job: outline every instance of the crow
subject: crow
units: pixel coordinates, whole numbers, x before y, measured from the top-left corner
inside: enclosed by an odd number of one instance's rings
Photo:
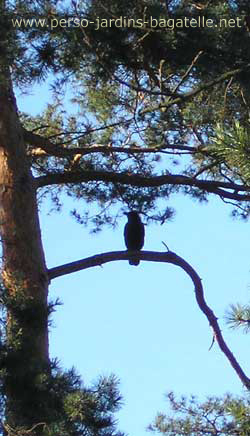
[[[135,211],[131,211],[131,212],[126,213],[128,220],[128,221],[125,226],[124,230],[124,234],[125,244],[127,248],[127,250],[141,250],[144,244],[144,234],[145,236],[144,226],[142,222],[141,221],[139,214]],[[131,265],[135,265],[135,266],[139,265],[140,261],[131,259],[129,261],[130,266]]]

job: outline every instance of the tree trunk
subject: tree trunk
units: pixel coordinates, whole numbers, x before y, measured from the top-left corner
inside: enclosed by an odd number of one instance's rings
[[[6,307],[6,340],[1,349],[1,362],[5,372],[3,384],[6,397],[6,424],[15,429],[30,428],[39,422],[43,417],[41,401],[39,394],[41,375],[48,370],[48,314],[47,305],[48,283],[46,265],[42,246],[35,187],[23,138],[8,68],[4,67],[0,73],[0,227],[3,249],[3,264],[2,277],[4,286],[3,297]]]

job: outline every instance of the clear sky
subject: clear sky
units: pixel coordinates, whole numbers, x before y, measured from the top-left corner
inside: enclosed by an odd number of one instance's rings
[[[76,367],[87,384],[101,375],[113,373],[121,380],[120,388],[125,402],[119,415],[120,429],[131,435],[145,436],[145,428],[151,422],[158,411],[168,411],[164,394],[171,390],[179,394],[195,394],[202,400],[207,395],[222,395],[226,392],[243,395],[242,384],[215,343],[209,352],[212,341],[212,333],[207,320],[196,304],[192,282],[181,269],[169,264],[143,262],[137,267],[130,266],[127,261],[117,261],[52,280],[50,288],[50,299],[60,298],[63,303],[54,315],[50,336],[50,347],[51,357],[58,357],[64,368]],[[208,205],[201,205],[187,197],[176,195],[169,202],[169,206],[174,207],[178,213],[172,221],[161,226],[153,225],[146,227],[145,250],[165,251],[162,240],[175,252],[191,264],[202,278],[206,300],[217,316],[225,339],[245,371],[250,375],[249,351],[249,336],[228,329],[223,318],[229,304],[239,302],[248,303],[250,283],[250,255],[249,250],[250,224],[230,218],[230,206],[211,196]],[[119,226],[115,231],[107,229],[96,235],[92,235],[70,217],[71,200],[67,199],[62,213],[48,214],[49,208],[47,202],[40,213],[43,243],[48,268],[103,252],[124,249],[123,233],[126,217],[122,218]],[[17,100],[19,109],[34,114],[42,108],[48,95],[45,87],[40,93],[27,97],[19,96]],[[82,202],[77,204],[82,212],[89,206]]]

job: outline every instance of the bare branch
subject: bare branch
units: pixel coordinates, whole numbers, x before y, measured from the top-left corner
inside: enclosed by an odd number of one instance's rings
[[[165,175],[145,177],[137,174],[119,174],[114,172],[100,171],[69,171],[62,173],[53,173],[43,176],[37,177],[35,181],[37,189],[48,185],[60,184],[79,183],[93,181],[100,181],[114,183],[120,183],[126,185],[141,187],[158,187],[169,184],[172,185],[178,185],[196,187],[200,189],[217,195],[222,198],[232,199],[238,201],[250,201],[250,187],[233,183],[225,182],[194,179],[194,178],[182,175],[173,175],[169,174]],[[231,189],[233,192],[226,191]],[[241,194],[238,192],[244,192]]]
[[[34,157],[47,156],[53,156],[65,158],[66,157],[72,157],[76,154],[86,155],[88,154],[100,152],[103,153],[110,154],[111,150],[110,145],[97,144],[93,144],[87,145],[83,147],[75,147],[67,148],[63,147],[63,143],[58,144],[54,144],[51,140],[47,138],[29,131],[23,129],[24,138],[26,142],[36,147],[29,153]],[[120,146],[112,146],[112,152],[127,153],[127,154],[150,153],[160,152],[164,153],[166,149],[172,150],[173,153],[177,150],[183,151],[187,151],[189,153],[195,153],[204,151],[200,148],[190,146],[186,146],[170,145],[165,141],[164,143],[154,147]]]
[[[185,94],[180,95],[177,97],[171,100],[168,99],[162,104],[157,105],[153,107],[149,107],[145,109],[140,111],[139,114],[142,115],[159,110],[165,108],[167,108],[175,104],[181,103],[183,102],[191,99],[197,95],[201,92],[210,88],[217,84],[221,83],[227,79],[232,77],[248,68],[249,68],[249,63],[248,65],[242,68],[235,69],[225,73],[220,76],[189,92]]]
[[[202,167],[195,173],[193,177],[196,178],[204,172],[212,169],[218,165],[219,161],[217,160],[216,160],[215,161],[211,163],[211,162],[203,167]]]
[[[139,251],[117,251],[104,253],[53,268],[48,270],[48,275],[50,279],[58,277],[95,266],[101,266],[105,263],[113,261],[124,260],[129,260],[132,256],[141,261],[145,261],[164,262],[173,264],[183,269],[189,276],[194,284],[196,301],[200,309],[205,315],[213,331],[214,337],[218,344],[220,349],[224,354],[242,382],[247,389],[250,389],[250,380],[246,375],[226,343],[221,332],[216,316],[207,304],[205,300],[201,279],[191,265],[182,258],[171,251],[165,252]]]

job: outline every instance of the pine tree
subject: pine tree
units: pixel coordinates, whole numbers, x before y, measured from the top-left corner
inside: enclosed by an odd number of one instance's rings
[[[5,329],[2,334],[1,369],[3,432],[8,435],[32,430],[33,434],[48,435],[112,434],[116,431],[112,414],[118,408],[120,399],[114,378],[102,380],[92,390],[83,387],[75,373],[62,373],[55,363],[50,361],[48,349],[48,319],[56,303],[48,303],[49,280],[41,239],[38,214],[37,195],[50,196],[56,207],[60,208],[61,193],[86,201],[85,214],[75,210],[71,213],[80,223],[92,225],[97,232],[106,224],[114,224],[117,215],[128,208],[138,210],[146,218],[163,223],[174,213],[167,203],[171,194],[180,191],[204,202],[210,193],[231,201],[248,216],[250,195],[248,176],[239,176],[240,166],[236,160],[222,152],[210,140],[215,137],[218,120],[225,128],[232,129],[236,119],[245,130],[249,126],[249,35],[246,26],[202,28],[183,26],[170,28],[171,20],[163,28],[164,20],[198,19],[200,6],[189,2],[131,1],[74,2],[65,6],[56,1],[0,1],[0,220],[3,256],[1,300],[4,308]],[[41,115],[34,117],[18,111],[13,86],[23,89],[50,79],[53,75],[53,99]],[[222,16],[227,20],[246,17],[250,10],[248,2],[215,1],[202,4],[203,16],[218,22]],[[75,90],[73,102],[78,108],[77,116],[68,111],[65,104],[68,86]],[[104,25],[109,20],[127,16],[139,20],[136,25]],[[87,203],[96,203],[99,211],[91,223]],[[160,210],[157,202],[164,198],[164,208]]]

